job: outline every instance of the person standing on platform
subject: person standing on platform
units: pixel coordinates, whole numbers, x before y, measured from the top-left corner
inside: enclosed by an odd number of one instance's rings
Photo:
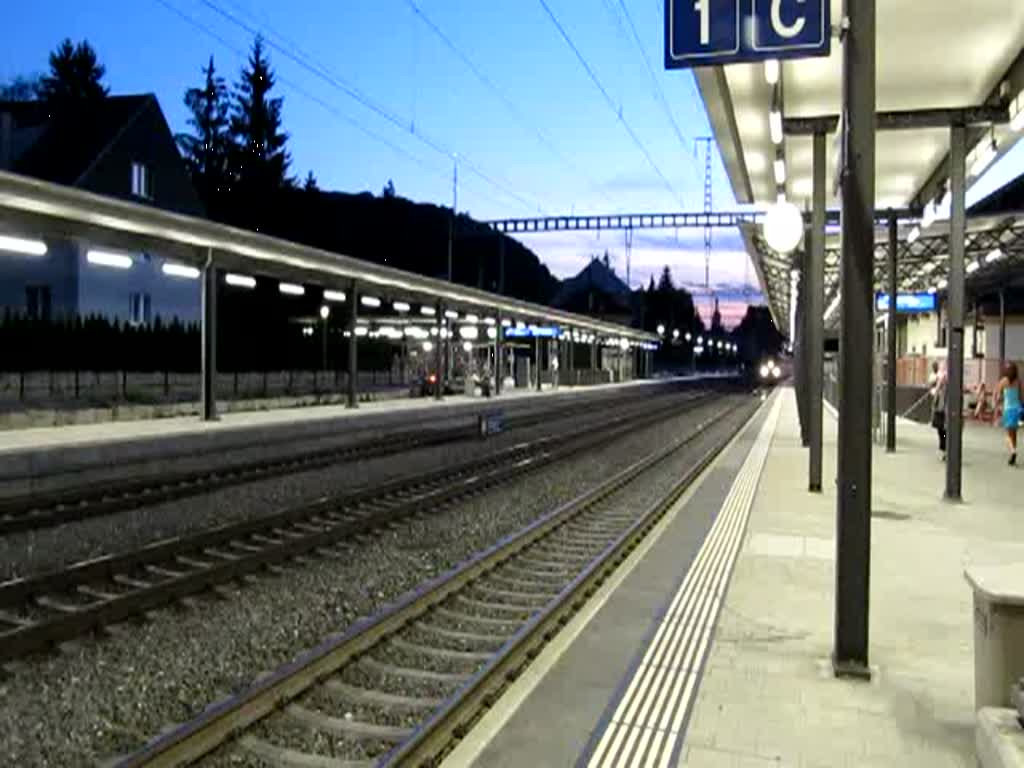
[[[929,379],[932,407],[931,424],[936,430],[938,437],[940,457],[944,462],[946,458],[946,422],[947,384],[945,371],[941,370],[938,362],[932,362],[932,374]]]
[[[996,419],[1002,414],[1001,426],[1005,430],[1007,443],[1009,450],[1008,464],[1012,466],[1017,463],[1017,440],[1022,411],[1022,389],[1016,364],[1012,363],[1005,364],[995,395]]]

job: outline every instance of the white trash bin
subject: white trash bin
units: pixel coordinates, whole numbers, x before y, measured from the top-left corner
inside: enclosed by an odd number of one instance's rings
[[[982,566],[972,565],[965,569],[964,575],[974,592],[974,612],[975,711],[985,707],[1011,707],[1011,689],[1024,674],[1024,563]]]

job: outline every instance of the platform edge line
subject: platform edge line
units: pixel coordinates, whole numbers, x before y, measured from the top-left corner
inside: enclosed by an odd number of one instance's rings
[[[748,423],[732,437],[718,455],[700,474],[687,490],[630,555],[626,558],[592,597],[573,617],[504,693],[501,698],[475,725],[469,733],[442,762],[441,768],[464,768],[472,765],[588,625],[620,585],[635,569],[650,549],[655,545],[678,514],[699,490],[728,454],[752,428],[753,421],[763,409],[773,407],[778,398],[776,393],[752,413]]]

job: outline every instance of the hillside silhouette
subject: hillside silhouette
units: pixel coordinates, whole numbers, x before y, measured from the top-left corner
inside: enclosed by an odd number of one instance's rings
[[[446,279],[450,209],[432,204],[414,202],[399,196],[375,196],[367,191],[356,194],[297,188],[286,188],[275,191],[273,204],[264,206],[265,216],[259,231],[292,241],[436,278]],[[560,283],[533,252],[514,239],[499,234],[464,213],[457,218],[453,263],[453,282],[496,292],[500,291],[499,242],[505,240],[504,295],[548,305]]]

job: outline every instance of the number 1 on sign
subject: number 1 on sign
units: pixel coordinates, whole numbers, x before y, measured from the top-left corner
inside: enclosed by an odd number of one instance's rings
[[[707,46],[710,42],[710,10],[709,8],[710,0],[696,0],[694,4],[694,8],[700,15],[700,45]]]

